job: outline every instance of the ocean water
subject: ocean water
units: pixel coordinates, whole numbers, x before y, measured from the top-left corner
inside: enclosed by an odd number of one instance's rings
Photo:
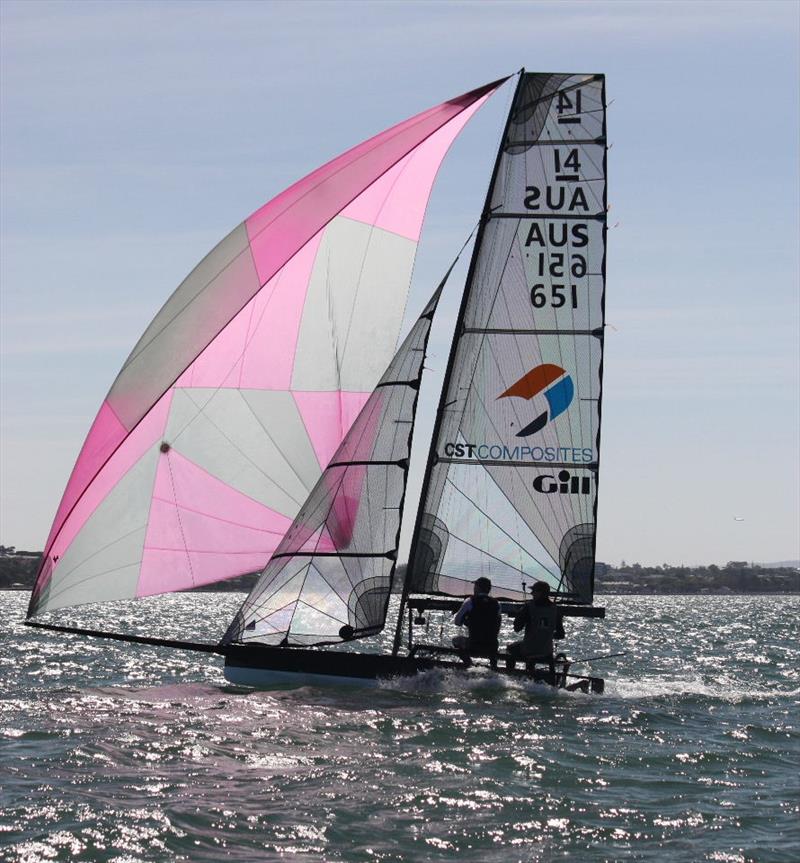
[[[570,656],[626,651],[628,656],[581,666],[608,679],[604,696],[557,692],[540,685],[518,685],[478,668],[466,675],[431,673],[371,690],[306,687],[257,693],[228,686],[218,657],[36,631],[21,626],[27,596],[2,591],[0,611],[0,861],[247,861],[288,859],[300,861],[719,861],[800,861],[799,597],[605,597],[606,621],[567,621]],[[230,593],[179,596],[68,613],[67,619],[95,627],[210,640],[222,632],[241,598]],[[448,637],[449,629],[430,622],[428,637]]]

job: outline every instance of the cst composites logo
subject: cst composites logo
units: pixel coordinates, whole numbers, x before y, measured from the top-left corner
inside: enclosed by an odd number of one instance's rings
[[[517,438],[526,438],[535,434],[569,408],[574,396],[574,385],[571,376],[562,368],[553,364],[542,364],[532,369],[499,396],[496,400],[512,397],[521,398],[529,401],[542,394],[534,403],[541,409],[547,405],[547,409],[516,433]],[[591,463],[595,457],[592,447],[537,446],[532,443],[522,443],[512,446],[505,442],[486,440],[479,442],[451,441],[444,444],[443,453],[445,459],[475,459],[479,461],[542,462],[571,462],[577,465]],[[552,493],[550,488],[536,488],[541,493]],[[561,493],[588,493],[581,484],[579,491]]]
[[[572,402],[574,394],[574,386],[571,376],[562,368],[553,364],[542,364],[532,369],[497,398],[515,397],[530,400],[542,392],[547,401],[549,409],[543,412],[516,434],[517,437],[527,437],[534,434],[565,411]]]

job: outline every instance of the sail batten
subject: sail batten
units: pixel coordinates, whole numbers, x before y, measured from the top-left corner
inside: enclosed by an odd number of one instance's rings
[[[191,588],[256,570],[268,559],[366,401],[392,355],[400,329],[421,225],[434,178],[451,142],[501,80],[433,108],[366,141],[296,183],[240,224],[197,266],[158,313],[122,367],[89,432],[58,509],[29,606],[29,615],[63,606]],[[225,521],[239,523],[248,554],[232,554],[232,536],[216,528]],[[121,483],[128,489],[129,511],[119,519],[114,489]],[[253,522],[269,528],[260,547],[245,538]],[[103,566],[86,568],[81,561],[104,559]],[[218,537],[218,545],[207,548],[208,535]]]

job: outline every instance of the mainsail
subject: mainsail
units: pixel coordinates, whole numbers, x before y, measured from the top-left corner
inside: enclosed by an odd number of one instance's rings
[[[518,83],[477,238],[440,401],[409,560],[408,592],[465,595],[478,575],[491,578],[495,594],[519,599],[523,581],[544,580],[565,596],[584,603],[592,600],[599,451],[604,313],[606,202],[605,78],[599,75],[522,74]]]
[[[443,286],[439,287],[398,351],[226,633],[222,643],[255,641],[269,644],[302,645],[322,644],[375,634],[384,626],[395,568],[418,393],[432,318]]]
[[[498,81],[419,114],[348,151],[287,189],[235,228],[188,276],[153,320],[120,371],[88,434],[56,514],[29,607],[29,615],[79,603],[136,597],[200,586],[261,568],[278,546],[391,359],[400,329],[420,230],[432,183],[447,149],[473,113],[503,81]],[[348,535],[346,502],[342,530]],[[339,542],[333,531],[325,541]]]

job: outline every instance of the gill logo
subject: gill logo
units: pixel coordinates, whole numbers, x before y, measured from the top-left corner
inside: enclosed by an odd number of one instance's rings
[[[517,437],[527,437],[541,430],[548,422],[553,420],[566,410],[571,403],[574,395],[574,386],[571,376],[562,368],[553,364],[542,364],[532,369],[497,398],[516,397],[529,400],[543,391],[550,410],[543,412],[516,434]]]

